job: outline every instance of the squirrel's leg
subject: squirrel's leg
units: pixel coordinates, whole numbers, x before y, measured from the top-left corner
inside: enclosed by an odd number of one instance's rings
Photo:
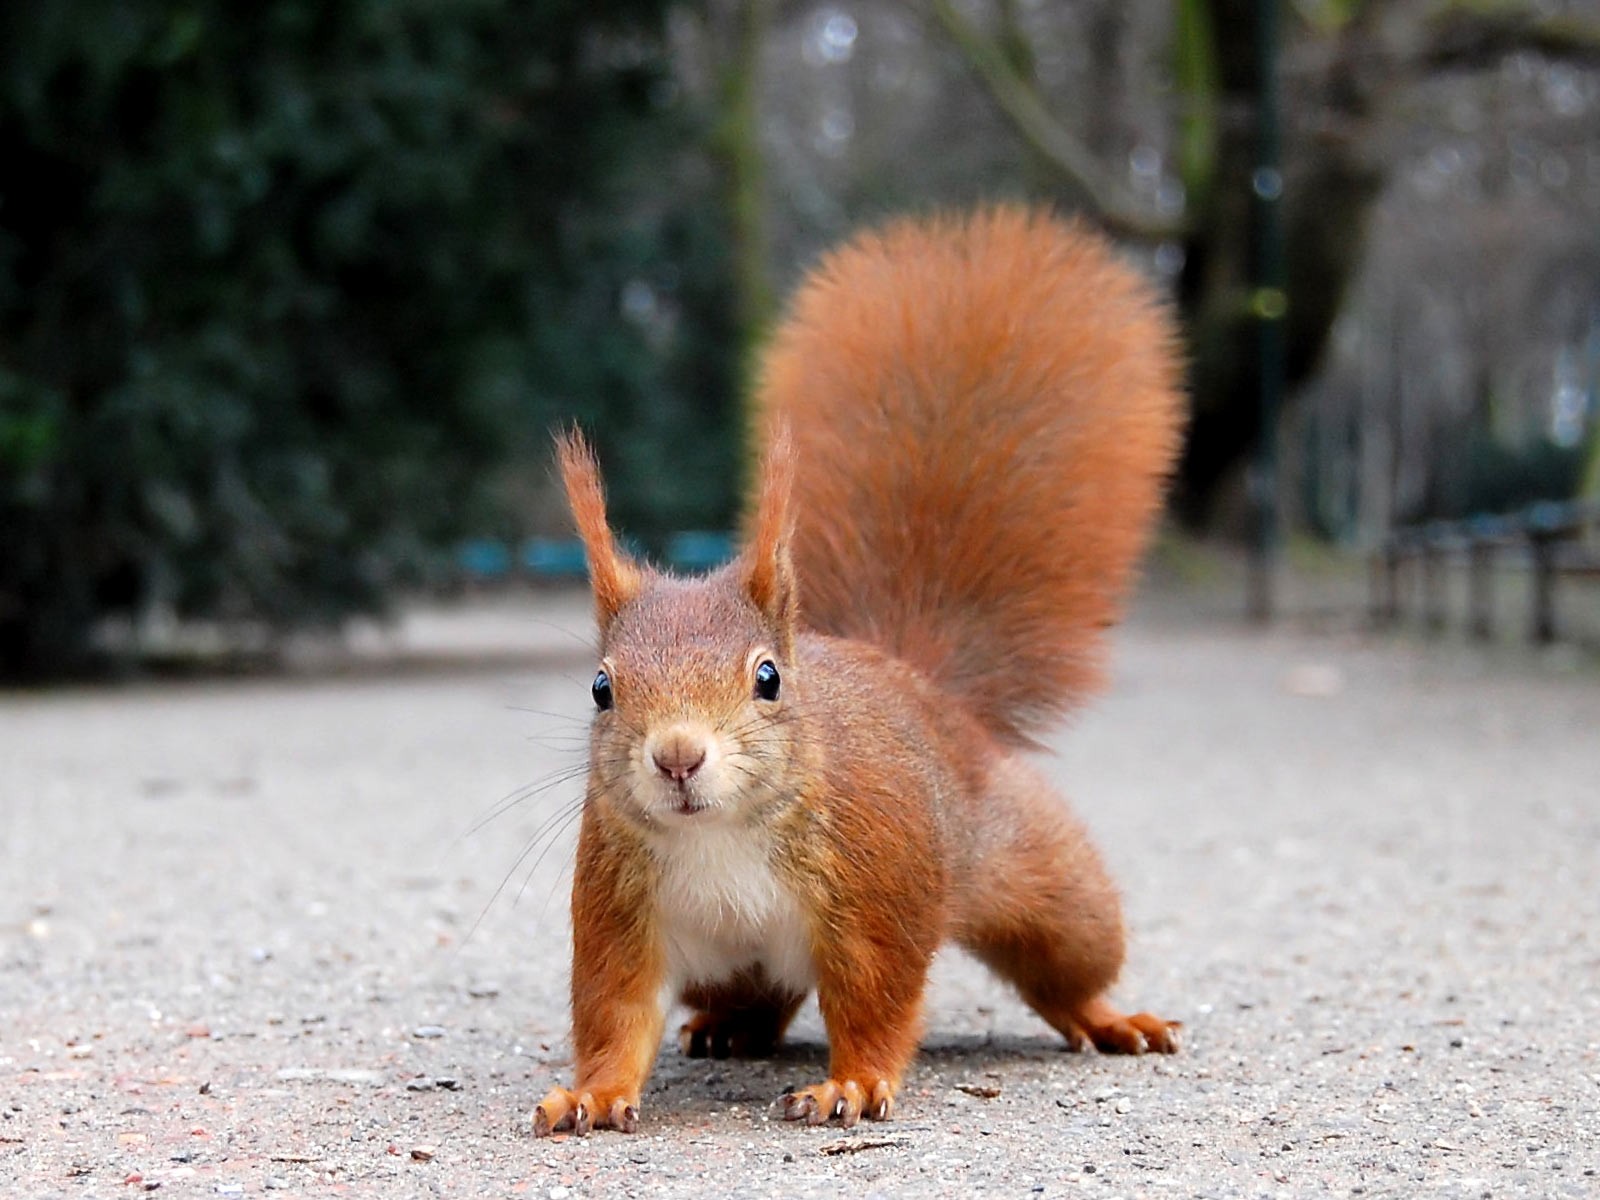
[[[573,885],[573,948],[572,993],[576,1081],[571,1089],[556,1087],[536,1107],[532,1121],[535,1137],[566,1130],[582,1135],[592,1127],[637,1131],[640,1094],[660,1046],[665,1016],[660,1000],[666,972],[651,917],[654,910],[647,867],[641,856],[615,840],[608,842],[590,811],[584,812]]]
[[[770,981],[759,966],[718,985],[692,985],[683,992],[682,1001],[696,1011],[680,1029],[679,1042],[682,1053],[688,1057],[739,1058],[767,1057],[774,1051],[805,997]]]
[[[855,986],[825,977],[819,980],[818,999],[827,1029],[830,1048],[829,1078],[824,1082],[790,1092],[779,1099],[785,1119],[820,1124],[836,1118],[844,1127],[854,1126],[862,1116],[876,1120],[890,1119],[900,1079],[915,1053],[920,1034],[921,998],[927,967],[926,960],[916,967],[914,987],[906,979],[887,983],[869,967],[860,971],[861,984]],[[882,990],[873,990],[872,981],[878,982]]]
[[[848,1128],[862,1118],[889,1120],[901,1077],[914,1056],[921,1033],[921,1006],[928,968],[938,939],[935,931],[907,929],[917,923],[911,913],[900,911],[871,912],[856,908],[833,924],[834,944],[825,948],[818,961],[818,999],[830,1045],[829,1080],[784,1095],[779,1101],[785,1118],[818,1125],[835,1118]]]
[[[1178,1024],[1143,1012],[1125,1016],[1104,997],[1121,969],[1126,950],[1120,898],[1087,834],[1037,771],[1017,758],[996,767],[987,801],[991,809],[1004,811],[1007,838],[987,850],[974,878],[958,894],[955,939],[1018,989],[1023,999],[1066,1038],[1072,1049],[1129,1053],[1172,1052],[1178,1048]]]

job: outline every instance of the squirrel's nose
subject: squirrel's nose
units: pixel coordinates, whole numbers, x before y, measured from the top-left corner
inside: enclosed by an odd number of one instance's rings
[[[683,783],[696,773],[706,760],[706,746],[700,739],[684,731],[673,731],[658,741],[650,753],[655,765],[662,775],[676,783]]]

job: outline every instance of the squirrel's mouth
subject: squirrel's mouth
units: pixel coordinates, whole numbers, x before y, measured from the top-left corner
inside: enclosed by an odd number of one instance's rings
[[[706,803],[685,789],[679,789],[669,800],[669,808],[674,814],[682,816],[694,816],[702,812],[708,807]]]
[[[689,781],[678,781],[659,788],[655,805],[657,809],[674,817],[693,817],[700,815],[713,806],[711,801],[699,793],[700,789],[691,786]]]

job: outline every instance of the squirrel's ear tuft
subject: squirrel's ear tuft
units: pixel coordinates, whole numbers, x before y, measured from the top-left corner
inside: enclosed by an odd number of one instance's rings
[[[595,603],[597,621],[603,635],[618,611],[638,594],[641,584],[641,571],[628,557],[617,550],[614,538],[607,522],[603,487],[594,454],[581,434],[574,430],[559,434],[556,439],[558,460],[568,503],[586,552],[591,587]]]
[[[795,450],[786,422],[773,426],[757,486],[755,507],[742,557],[743,582],[748,595],[772,624],[782,643],[778,650],[787,658],[790,654],[798,619],[797,587],[790,552],[793,524],[790,512],[790,498],[795,470]]]

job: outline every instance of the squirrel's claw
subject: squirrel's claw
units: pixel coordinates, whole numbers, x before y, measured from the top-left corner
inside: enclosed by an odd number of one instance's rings
[[[1176,1053],[1180,1047],[1180,1037],[1179,1033],[1182,1023],[1178,1021],[1166,1021],[1147,1013],[1138,1013],[1130,1017],[1129,1021],[1137,1026],[1145,1036],[1148,1050],[1157,1053]]]
[[[569,1131],[578,1136],[585,1135],[595,1128],[611,1128],[626,1133],[635,1133],[640,1125],[637,1104],[625,1095],[614,1095],[608,1103],[597,1101],[593,1092],[585,1091],[580,1095],[568,1089],[556,1087],[534,1109],[532,1128],[535,1137],[546,1137],[553,1133]]]
[[[864,1116],[872,1120],[888,1120],[893,1110],[893,1086],[886,1080],[878,1080],[869,1094],[855,1079],[842,1082],[831,1079],[823,1083],[785,1094],[778,1100],[786,1120],[802,1120],[809,1125],[817,1125],[836,1119],[845,1128],[851,1128]]]
[[[568,1089],[558,1087],[551,1090],[535,1108],[532,1120],[532,1130],[535,1137],[545,1137],[557,1132],[563,1132],[574,1128],[578,1103],[576,1096]]]
[[[782,1105],[784,1120],[803,1120],[808,1124],[817,1124],[822,1119],[816,1097],[808,1094],[796,1092],[786,1094],[780,1097],[778,1103]]]
[[[1076,1050],[1087,1049],[1086,1043],[1103,1052],[1139,1055],[1147,1052],[1174,1053],[1178,1051],[1181,1022],[1165,1020],[1145,1011],[1125,1016],[1102,998],[1092,1001],[1078,1009],[1070,1019],[1058,1025],[1068,1042],[1069,1048]]]
[[[1179,1023],[1166,1021],[1149,1013],[1143,1012],[1122,1017],[1091,1029],[1090,1034],[1095,1044],[1102,1052],[1134,1054],[1155,1053],[1175,1053],[1179,1048]]]

